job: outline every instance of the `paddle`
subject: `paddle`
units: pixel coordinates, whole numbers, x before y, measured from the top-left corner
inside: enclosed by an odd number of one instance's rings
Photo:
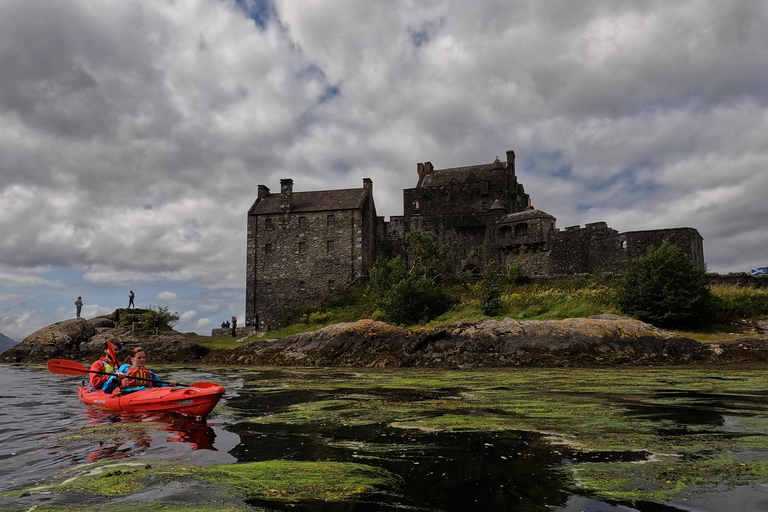
[[[109,340],[107,344],[108,346],[108,350],[109,356],[113,362],[116,368],[120,366],[120,363],[118,359],[117,360],[116,352],[114,344],[110,341]]]
[[[47,364],[47,369],[53,373],[65,375],[83,375],[87,373],[93,373],[107,375],[115,375],[111,373],[92,370],[77,362],[63,359],[50,359]],[[177,387],[208,387],[217,385],[209,382],[198,382],[191,385],[176,383]],[[166,381],[132,377],[136,380],[140,380],[170,384]]]

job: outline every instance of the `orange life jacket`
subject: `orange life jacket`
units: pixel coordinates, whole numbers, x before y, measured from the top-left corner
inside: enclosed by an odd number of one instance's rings
[[[141,367],[131,366],[127,372],[127,376],[121,379],[119,388],[123,391],[129,391],[135,388],[144,387],[153,387],[152,374],[146,367]]]

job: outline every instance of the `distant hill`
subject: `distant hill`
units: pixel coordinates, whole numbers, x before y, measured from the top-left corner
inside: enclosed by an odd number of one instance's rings
[[[0,353],[1,353],[9,349],[13,346],[17,344],[17,342],[10,338],[0,333]]]

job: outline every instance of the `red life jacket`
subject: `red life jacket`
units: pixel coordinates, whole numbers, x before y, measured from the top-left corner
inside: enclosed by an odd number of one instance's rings
[[[121,379],[119,388],[123,391],[129,391],[135,388],[144,387],[153,387],[152,374],[146,367],[141,367],[131,366],[127,372],[127,376]]]

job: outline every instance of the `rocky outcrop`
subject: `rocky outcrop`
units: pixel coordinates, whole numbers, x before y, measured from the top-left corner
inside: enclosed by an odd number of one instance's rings
[[[210,351],[200,343],[208,337],[173,332],[156,335],[137,333],[125,328],[116,329],[109,319],[67,320],[39,330],[0,356],[2,362],[42,363],[52,358],[65,358],[88,362],[101,356],[105,341],[121,341],[124,352],[139,344],[147,350],[151,363],[193,362],[207,364],[286,366],[375,367],[499,367],[532,366],[571,367],[576,366],[723,365],[768,365],[768,341],[761,339],[742,339],[726,343],[701,343],[632,319],[610,315],[601,315],[596,317],[561,320],[519,321],[511,319],[468,321],[431,328],[412,330],[369,320],[333,325],[317,331],[299,334],[275,340],[258,340],[233,350]]]
[[[86,320],[81,318],[62,321],[40,329],[27,337],[21,342],[0,355],[0,362],[13,363],[43,363],[52,358],[72,359],[84,362],[92,361],[103,355],[103,348],[107,340],[120,342],[125,352],[136,346],[143,346],[148,352],[153,362],[175,362],[198,361],[208,352],[207,348],[198,343],[203,337],[193,333],[180,333],[173,331],[155,335],[137,333],[128,328],[122,327],[116,328],[113,320],[101,317]]]
[[[599,316],[591,318],[540,321],[486,320],[456,323],[438,327],[411,330],[368,320],[331,326],[311,333],[298,334],[277,340],[256,341],[233,351],[210,353],[203,361],[213,363],[257,365],[383,367],[560,366],[657,365],[710,364],[727,363],[732,354],[746,355],[749,351],[756,352],[760,361],[764,360],[762,354],[768,347],[765,341],[751,340],[748,348],[732,349],[733,342],[713,347],[657,328],[639,321],[620,317]]]

